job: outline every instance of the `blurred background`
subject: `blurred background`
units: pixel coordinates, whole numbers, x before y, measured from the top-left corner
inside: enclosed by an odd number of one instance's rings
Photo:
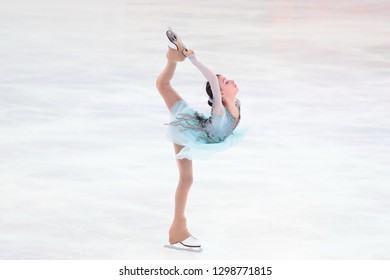
[[[390,163],[390,2],[377,0],[297,1],[278,0],[212,1],[58,0],[0,0],[0,259],[390,259],[390,176],[388,170]],[[203,254],[170,251],[162,247],[168,240],[168,231],[173,215],[174,197],[178,176],[172,144],[166,139],[164,123],[169,121],[168,111],[155,86],[155,80],[165,63],[166,42],[164,32],[168,25],[177,31],[186,45],[196,51],[198,59],[214,71],[235,80],[240,89],[238,97],[242,104],[242,126],[250,130],[241,144],[206,161],[194,161],[194,180],[187,207],[187,219],[190,232],[202,241]],[[209,114],[204,78],[192,64],[186,61],[178,65],[173,84],[185,100],[204,114]]]

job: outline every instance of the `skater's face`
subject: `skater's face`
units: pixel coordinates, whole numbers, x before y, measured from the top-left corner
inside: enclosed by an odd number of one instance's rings
[[[239,89],[235,83],[234,82],[234,81],[222,75],[221,75],[218,77],[220,89],[223,96],[227,96],[228,97],[232,96],[235,97]]]

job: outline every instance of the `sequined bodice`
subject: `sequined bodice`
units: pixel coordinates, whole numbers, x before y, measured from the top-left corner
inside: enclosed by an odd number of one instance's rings
[[[207,138],[207,142],[210,143],[217,143],[222,141],[232,133],[239,123],[240,119],[240,116],[238,119],[234,117],[226,107],[224,107],[225,109],[225,115],[222,120],[221,124],[215,125],[213,125],[213,121],[214,123],[216,118],[212,113],[209,119],[209,124],[206,131],[208,137]],[[236,101],[236,106],[240,113],[240,106],[238,101]]]

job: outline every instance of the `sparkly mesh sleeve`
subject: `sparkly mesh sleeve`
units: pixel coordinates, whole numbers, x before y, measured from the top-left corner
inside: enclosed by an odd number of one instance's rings
[[[199,62],[195,56],[188,56],[188,57],[192,63],[196,66],[203,75],[209,82],[213,93],[213,114],[214,114],[218,116],[223,116],[225,112],[222,102],[218,79],[216,75],[209,69],[206,66]]]

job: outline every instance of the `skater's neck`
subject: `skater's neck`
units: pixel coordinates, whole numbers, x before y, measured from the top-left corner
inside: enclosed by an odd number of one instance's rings
[[[223,104],[235,118],[237,118],[239,117],[239,113],[238,109],[235,104],[235,99],[234,97],[232,98],[223,98]]]

